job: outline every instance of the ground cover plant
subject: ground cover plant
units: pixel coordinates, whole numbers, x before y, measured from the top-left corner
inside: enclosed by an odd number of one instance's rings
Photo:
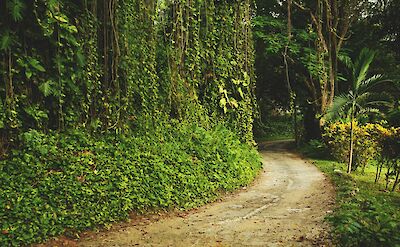
[[[288,114],[282,114],[284,115],[268,116],[266,117],[266,121],[255,124],[255,131],[254,137],[257,142],[279,140],[292,139],[296,138],[294,137],[293,122],[291,116]]]
[[[387,191],[385,180],[375,182],[375,167],[371,166],[367,167],[363,172],[359,170],[350,174],[346,173],[347,163],[341,163],[331,159],[321,158],[320,153],[321,148],[314,148],[324,146],[324,144],[318,145],[307,145],[302,150],[307,156],[313,158],[313,163],[325,173],[332,181],[335,185],[337,193],[337,205],[335,210],[327,219],[332,225],[332,230],[333,236],[339,246],[396,246],[400,245],[400,237],[398,233],[400,229],[400,214],[398,209],[400,205],[400,193],[398,189],[394,192]],[[385,172],[387,168],[383,168]]]
[[[309,151],[319,150],[318,157],[332,157],[341,162],[348,162],[347,172],[353,176],[342,175],[352,185],[373,170],[374,183],[366,195],[361,184],[339,203],[340,209],[347,201],[351,208],[342,208],[346,214],[350,211],[366,221],[351,225],[342,216],[334,221],[339,243],[359,245],[397,245],[397,239],[390,236],[398,227],[383,216],[383,201],[387,200],[388,212],[397,215],[392,209],[400,182],[400,117],[400,95],[398,75],[400,68],[398,0],[301,0],[84,0],[0,0],[0,246],[30,244],[60,234],[80,231],[126,218],[130,211],[145,211],[151,209],[192,208],[212,200],[221,192],[232,190],[250,182],[261,166],[255,149],[254,135],[261,141],[295,137],[296,142],[313,140]],[[260,123],[254,132],[255,121]],[[376,225],[369,217],[376,217]]]
[[[0,218],[0,242],[2,246],[16,246],[42,241],[51,236],[74,233],[127,218],[132,209],[138,212],[149,210],[179,208],[184,209],[193,208],[213,200],[221,193],[246,185],[258,174],[261,164],[258,154],[254,148],[240,142],[234,133],[220,125],[208,131],[193,124],[167,124],[150,135],[135,134],[131,136],[121,135],[108,135],[95,138],[81,130],[60,134],[53,132],[46,135],[35,130],[29,131],[21,135],[21,148],[13,152],[9,159],[0,162]]]
[[[191,208],[214,199],[220,191],[231,190],[247,183],[255,176],[260,165],[254,146],[252,129],[256,109],[254,95],[255,76],[253,66],[254,55],[251,27],[252,5],[250,0],[238,1],[197,0],[193,1],[151,0],[103,0],[89,1],[5,0],[0,3],[0,246],[30,244],[67,231],[79,231],[125,218],[131,210],[144,211],[150,208]]]

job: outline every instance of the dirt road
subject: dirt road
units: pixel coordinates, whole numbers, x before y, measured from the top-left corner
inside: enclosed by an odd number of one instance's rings
[[[264,168],[263,172],[254,184],[238,193],[228,196],[219,202],[213,203],[183,216],[163,217],[157,221],[151,220],[146,223],[140,223],[93,235],[88,239],[78,242],[78,246],[158,246],[162,247],[171,246],[180,246],[184,247],[195,246],[332,246],[327,236],[327,225],[323,222],[323,218],[333,205],[333,188],[318,169],[287,149],[288,142],[272,142],[264,145],[262,153]]]

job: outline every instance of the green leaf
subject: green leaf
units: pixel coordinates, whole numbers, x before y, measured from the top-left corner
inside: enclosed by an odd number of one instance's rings
[[[227,100],[225,98],[221,98],[220,102],[220,106],[222,107],[226,106]]]
[[[236,79],[232,79],[232,83],[235,85],[239,85],[241,82],[241,81]]]
[[[73,25],[69,25],[68,30],[72,33],[77,33],[78,31],[77,27]]]
[[[55,19],[60,22],[63,23],[68,23],[68,20],[66,16],[60,15],[54,15],[54,19]]]
[[[29,60],[28,60],[30,65],[37,70],[41,72],[45,72],[46,71],[44,67],[42,66],[38,60],[33,58],[29,58]]]
[[[244,94],[241,88],[239,86],[238,90],[239,94],[240,95],[243,100],[244,98]]]
[[[31,78],[33,73],[32,72],[31,70],[27,70],[26,69],[25,74],[28,80],[29,79]]]
[[[6,32],[1,35],[0,44],[0,50],[4,50],[8,49],[11,46],[12,40],[11,36],[9,32]]]
[[[244,80],[243,85],[245,86],[249,86],[250,84],[250,77],[246,71],[244,73],[243,71]]]
[[[83,67],[85,64],[85,56],[83,55],[81,50],[78,50],[77,54],[76,52],[76,57],[78,65],[81,67]]]
[[[54,86],[54,82],[49,80],[43,83],[39,86],[39,90],[42,92],[45,97],[47,97],[53,93],[52,86]]]
[[[236,99],[231,98],[230,101],[231,106],[235,108],[238,108],[239,106],[238,101],[237,103]]]

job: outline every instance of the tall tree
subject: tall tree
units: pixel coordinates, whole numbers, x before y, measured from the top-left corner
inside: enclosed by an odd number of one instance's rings
[[[318,70],[311,72],[309,78],[304,80],[310,94],[315,116],[318,120],[324,114],[333,102],[335,94],[338,90],[338,56],[346,40],[351,25],[359,13],[365,1],[353,0],[315,0],[311,1],[292,1],[298,8],[309,15],[309,24],[317,35],[314,48],[316,52],[316,61],[318,64]]]

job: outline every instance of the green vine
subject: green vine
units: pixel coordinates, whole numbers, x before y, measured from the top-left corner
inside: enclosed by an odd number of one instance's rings
[[[138,126],[143,119],[175,118],[181,121],[195,121],[206,128],[222,121],[239,133],[243,141],[252,143],[252,123],[255,112],[253,59],[254,55],[250,21],[252,1],[184,0],[180,1],[130,0],[107,0],[75,2],[71,0],[55,1],[36,0],[28,2],[16,0],[0,4],[1,21],[5,24],[0,27],[1,38],[0,43],[0,78],[4,83],[0,85],[1,107],[5,109],[0,117],[2,133],[9,133],[13,129],[18,132],[31,128],[60,130],[82,126],[93,131],[127,131]]]

